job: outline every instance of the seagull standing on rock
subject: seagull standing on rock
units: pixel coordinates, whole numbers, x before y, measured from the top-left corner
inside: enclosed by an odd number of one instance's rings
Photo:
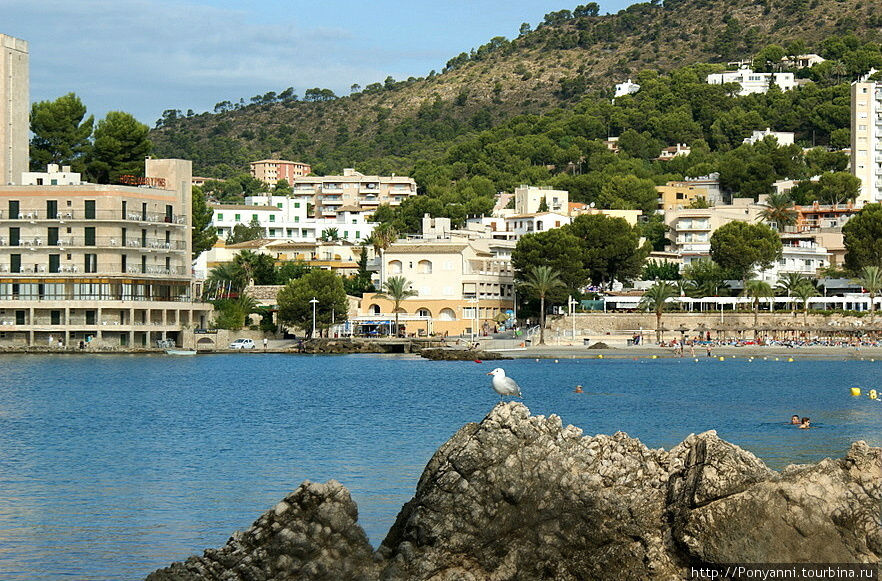
[[[499,394],[501,399],[504,396],[511,396],[522,397],[519,385],[517,383],[514,379],[507,377],[503,368],[496,368],[486,374],[493,376],[491,383],[495,392]]]

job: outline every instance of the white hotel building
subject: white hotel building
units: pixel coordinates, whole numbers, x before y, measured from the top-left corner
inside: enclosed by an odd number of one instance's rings
[[[851,146],[852,154],[851,163],[852,173],[862,181],[857,200],[858,204],[882,202],[882,83],[870,81],[865,77],[851,84]]]
[[[226,239],[238,224],[249,226],[254,219],[264,230],[261,239],[283,239],[301,242],[314,242],[322,237],[330,230],[336,230],[338,238],[358,245],[370,236],[376,224],[366,220],[369,213],[352,206],[337,208],[335,215],[321,218],[308,218],[308,206],[312,204],[313,196],[303,195],[292,197],[267,195],[245,197],[245,204],[215,204],[210,206],[213,210],[212,225],[216,227],[220,238]]]

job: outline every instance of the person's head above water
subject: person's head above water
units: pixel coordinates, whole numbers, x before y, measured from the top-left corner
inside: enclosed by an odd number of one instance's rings
[[[801,421],[800,428],[809,428],[810,426],[810,419],[807,417],[803,417]]]
[[[792,415],[790,423],[794,425],[796,425],[800,424],[800,418],[798,415],[794,414],[795,415]]]

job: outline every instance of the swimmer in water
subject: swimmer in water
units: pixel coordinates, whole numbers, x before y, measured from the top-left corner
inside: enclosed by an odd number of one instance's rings
[[[803,417],[799,426],[799,429],[808,429],[811,427],[810,424],[810,419],[807,417]]]
[[[574,390],[574,393],[583,393],[583,388],[581,385],[577,385]]]
[[[802,422],[800,422],[800,418],[798,415],[794,414],[791,418],[790,423],[792,425],[798,425]]]

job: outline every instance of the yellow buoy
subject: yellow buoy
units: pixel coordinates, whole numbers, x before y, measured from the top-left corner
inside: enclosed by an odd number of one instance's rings
[[[601,354],[599,354],[598,357],[598,359],[603,359],[603,355]]]
[[[792,362],[795,360],[792,357],[790,358],[788,358],[788,362]]]
[[[556,363],[559,363],[559,360],[557,359],[556,358],[554,362]]]
[[[719,361],[725,361],[725,357],[721,356],[719,357]]]
[[[778,361],[779,361],[779,358],[777,357],[773,360]]]
[[[861,394],[861,389],[857,387],[852,387],[850,390],[851,395],[854,396],[860,396]]]
[[[873,400],[876,400],[878,396],[877,393],[878,392],[874,389],[873,389],[869,391],[869,398]]]
[[[656,355],[652,355],[651,359],[652,357],[652,359],[656,359],[659,357]]]
[[[697,358],[695,358],[694,361],[697,362],[700,360]]]

